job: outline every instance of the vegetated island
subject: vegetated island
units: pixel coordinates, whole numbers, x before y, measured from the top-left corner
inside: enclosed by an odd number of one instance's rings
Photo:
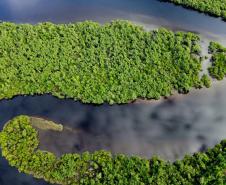
[[[38,129],[47,124],[48,129],[53,129],[56,131],[62,131],[62,125],[58,125],[41,119],[33,118],[26,116],[18,116],[6,123],[3,129],[0,133],[0,145],[2,150],[2,154],[8,161],[11,166],[15,167],[21,172],[33,175],[34,177],[44,179],[48,182],[64,185],[75,185],[79,184],[94,185],[142,185],[157,185],[155,184],[164,185],[186,185],[195,185],[199,184],[206,185],[225,185],[226,181],[226,139],[213,148],[207,150],[204,154],[203,152],[197,153],[192,156],[185,156],[183,160],[179,160],[172,163],[162,160],[155,156],[149,160],[134,156],[130,157],[125,155],[113,155],[109,152],[105,151],[97,151],[93,153],[86,152],[81,154],[65,154],[58,158],[52,153],[46,151],[42,151],[38,148],[39,144],[38,131],[34,128],[39,124]],[[40,123],[45,121],[45,123]]]
[[[70,24],[62,24],[42,23],[35,25],[28,24],[0,23],[0,99],[11,98],[17,95],[51,94],[60,98],[71,98],[87,103],[101,104],[105,102],[110,104],[119,103],[127,103],[137,99],[157,99],[170,96],[175,92],[186,93],[192,88],[210,87],[210,78],[206,75],[200,78],[200,72],[202,69],[201,60],[200,37],[193,33],[177,32],[173,32],[163,28],[148,32],[144,30],[141,26],[137,26],[127,21],[115,21],[101,25],[94,22],[86,21],[86,22]]]
[[[181,5],[185,7],[194,9],[199,11],[205,13],[215,16],[219,17],[223,17],[221,18],[226,21],[226,0],[164,0],[162,1],[167,1],[172,2],[176,4]]]
[[[221,45],[215,42],[211,42],[209,48],[209,53],[213,54],[212,59],[211,58],[212,65],[209,69],[209,71],[210,75],[218,80],[221,80],[225,77],[226,73],[226,48],[221,46]]]

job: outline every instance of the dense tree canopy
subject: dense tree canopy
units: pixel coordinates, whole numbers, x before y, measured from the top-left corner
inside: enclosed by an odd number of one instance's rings
[[[211,42],[209,48],[209,52],[214,55],[212,55],[212,60],[211,58],[212,65],[209,69],[209,71],[210,75],[218,80],[222,80],[226,75],[226,48],[225,48],[219,44],[214,42]]]
[[[201,70],[200,49],[200,39],[198,35],[192,33],[174,32],[164,29],[147,32],[142,28],[126,21],[114,21],[103,25],[93,22],[87,22],[71,24],[63,24],[41,23],[36,25],[24,24],[0,23],[0,99],[7,98],[11,98],[16,95],[29,95],[49,93],[61,98],[72,98],[87,103],[93,103],[100,104],[105,102],[112,103],[127,103],[138,98],[158,99],[162,96],[170,96],[175,90],[181,93],[187,93],[192,87],[199,88],[204,85],[198,74]]]
[[[226,181],[226,141],[223,141],[212,149],[210,149],[204,153],[197,153],[192,156],[186,156],[183,160],[172,163],[165,161],[155,157],[149,160],[134,156],[130,157],[123,155],[112,155],[111,153],[104,151],[98,151],[94,153],[90,153],[86,152],[81,154],[66,154],[58,158],[52,153],[45,151],[38,150],[39,141],[38,132],[32,125],[32,119],[27,116],[18,116],[6,124],[3,130],[0,134],[0,145],[2,150],[2,154],[8,161],[10,165],[16,167],[20,172],[24,172],[32,175],[37,178],[42,178],[51,183],[55,183],[65,185],[75,185],[79,184],[90,185],[148,185],[200,185],[225,185]]]
[[[174,3],[182,5],[186,7],[192,8],[202,12],[210,14],[215,16],[222,17],[225,21],[226,19],[226,0],[166,0]]]

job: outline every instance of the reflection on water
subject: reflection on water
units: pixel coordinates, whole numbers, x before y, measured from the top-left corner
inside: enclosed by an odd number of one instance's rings
[[[122,153],[132,155],[140,155],[148,158],[155,154],[162,156],[163,158],[172,160],[181,158],[186,153],[191,153],[204,149],[208,146],[212,146],[221,140],[225,138],[226,128],[226,117],[225,113],[226,107],[226,100],[224,97],[226,87],[226,83],[217,83],[210,89],[196,90],[191,91],[188,95],[175,95],[168,100],[147,102],[146,104],[139,104],[117,105],[112,106],[106,105],[98,106],[86,105],[70,100],[60,100],[49,95],[30,97],[17,97],[12,100],[5,100],[0,102],[0,113],[1,111],[0,123],[1,127],[8,120],[17,115],[23,114],[37,116],[47,118],[75,129],[77,133],[70,133],[61,140],[57,140],[56,134],[49,138],[48,136],[42,135],[45,140],[43,148],[54,152],[60,155],[67,152],[81,152],[87,150],[91,151],[101,149],[106,149],[116,153]],[[5,161],[1,161],[1,174],[9,174],[0,177],[0,180],[6,180],[9,175],[18,178],[23,176],[17,174],[15,170],[9,170],[8,166]],[[49,148],[45,148],[47,144]]]
[[[59,155],[66,152],[81,152],[87,150],[107,149],[115,153],[123,153],[131,155],[139,155],[147,157],[157,154],[164,158],[173,160],[180,158],[186,153],[192,153],[196,151],[205,149],[208,146],[212,146],[225,137],[226,129],[226,118],[225,114],[226,106],[226,100],[224,97],[226,86],[225,81],[214,85],[211,89],[195,90],[187,95],[176,95],[168,100],[152,102],[145,104],[116,105],[112,106],[105,105],[99,106],[85,105],[69,100],[59,100],[48,95],[32,97],[17,97],[12,100],[5,101],[0,101],[0,128],[7,121],[17,115],[24,114],[43,117],[66,125],[80,131],[76,134],[70,135],[61,140],[51,139],[43,135],[46,139],[43,148],[51,143],[50,150],[55,152]],[[35,23],[43,21],[50,21],[59,23],[66,22],[82,21],[87,19],[98,21],[102,23],[114,19],[128,19],[146,26],[146,28],[151,29],[161,26],[165,26],[177,30],[187,30],[200,33],[205,38],[212,39],[220,42],[226,45],[226,23],[217,18],[213,18],[199,13],[181,8],[168,3],[162,3],[157,0],[48,0],[0,0],[0,20],[7,21],[12,21],[20,23],[25,22]],[[0,162],[0,185],[46,185],[47,183],[19,173],[14,169],[9,167],[5,160],[1,157]],[[57,136],[52,135],[53,138]]]
[[[190,148],[179,144],[186,141],[187,145],[192,145],[197,142],[200,145],[204,144],[211,146],[225,137],[225,132],[224,125],[226,117],[225,118],[226,101],[224,97],[224,92],[226,87],[226,83],[215,83],[212,89],[194,90],[187,95],[178,95],[172,96],[169,100],[159,101],[151,101],[144,104],[115,105],[111,106],[107,105],[98,106],[81,104],[72,100],[60,100],[49,95],[30,97],[17,97],[12,100],[5,100],[0,102],[0,108],[1,114],[0,121],[1,129],[5,122],[17,115],[24,114],[46,118],[73,128],[77,129],[79,134],[74,134],[77,139],[80,150],[87,150],[108,149],[115,153],[121,152],[129,154],[135,154],[149,157],[154,154],[159,154],[168,159],[174,159],[173,151],[164,153],[163,147],[166,143],[170,151],[171,145],[179,148],[184,148],[184,152],[189,152]],[[190,151],[192,152],[197,151],[198,146]],[[58,148],[59,152],[65,149]]]

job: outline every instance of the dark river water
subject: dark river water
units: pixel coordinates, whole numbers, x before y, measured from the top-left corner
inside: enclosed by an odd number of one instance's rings
[[[183,157],[185,153],[192,153],[202,150],[209,146],[211,147],[222,139],[226,138],[226,101],[225,97],[226,87],[225,81],[221,82],[215,82],[211,89],[193,90],[187,95],[175,95],[167,100],[155,101],[123,105],[116,105],[112,106],[106,105],[97,106],[91,105],[86,105],[70,100],[60,100],[49,95],[30,97],[16,97],[11,100],[6,100],[0,101],[0,128],[2,128],[5,122],[17,115],[24,114],[46,118],[63,124],[76,130],[76,134],[73,135],[69,134],[58,140],[53,136],[53,138],[46,136],[44,145],[48,146],[49,150],[54,152],[58,155],[68,152],[73,152],[92,151],[100,149],[105,149],[117,153],[122,153],[130,155],[138,155],[149,158],[155,153],[166,159],[171,160],[179,159]],[[196,32],[200,34],[202,38],[202,42],[205,43],[210,39],[220,42],[226,46],[226,23],[219,18],[215,18],[176,6],[156,0],[62,0],[0,0],[0,20],[21,23],[34,23],[48,21],[59,23],[64,23],[88,20],[93,20],[103,23],[115,19],[126,19],[145,26],[148,30],[163,26],[175,30],[183,30]],[[0,157],[0,185],[47,185],[44,181],[34,179],[30,176],[18,173],[16,169],[9,167],[6,161]]]

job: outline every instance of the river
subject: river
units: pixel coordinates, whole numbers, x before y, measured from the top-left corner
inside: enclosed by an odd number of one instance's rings
[[[60,100],[49,95],[37,96],[20,96],[16,97],[11,100],[4,100],[0,101],[0,128],[2,128],[5,122],[17,115],[24,114],[46,118],[62,124],[75,130],[77,134],[64,136],[63,138],[57,140],[57,136],[52,136],[53,139],[45,135],[46,141],[43,146],[54,152],[58,155],[68,152],[80,152],[88,150],[92,151],[100,149],[105,149],[117,153],[122,153],[130,155],[137,155],[149,158],[155,153],[166,159],[171,160],[179,159],[183,157],[185,153],[193,153],[201,150],[205,150],[207,146],[212,146],[226,137],[226,117],[225,113],[226,107],[226,101],[225,97],[226,87],[225,81],[221,82],[215,82],[211,89],[193,90],[188,95],[175,95],[166,100],[152,101],[123,105],[104,105],[98,106],[81,104],[72,100]],[[21,23],[30,23],[34,24],[39,22],[50,21],[56,23],[64,23],[88,20],[93,20],[102,23],[110,21],[114,19],[126,19],[145,26],[148,29],[154,29],[160,27],[166,27],[176,30],[192,31],[200,34],[205,48],[207,40],[213,40],[218,41],[226,46],[226,23],[219,18],[214,18],[200,13],[167,3],[161,2],[157,0],[92,0],[52,0],[48,1],[40,0],[0,0],[0,20]],[[4,159],[0,157],[0,185],[47,185],[44,181],[34,179],[30,176],[18,173],[16,169],[10,167]]]

